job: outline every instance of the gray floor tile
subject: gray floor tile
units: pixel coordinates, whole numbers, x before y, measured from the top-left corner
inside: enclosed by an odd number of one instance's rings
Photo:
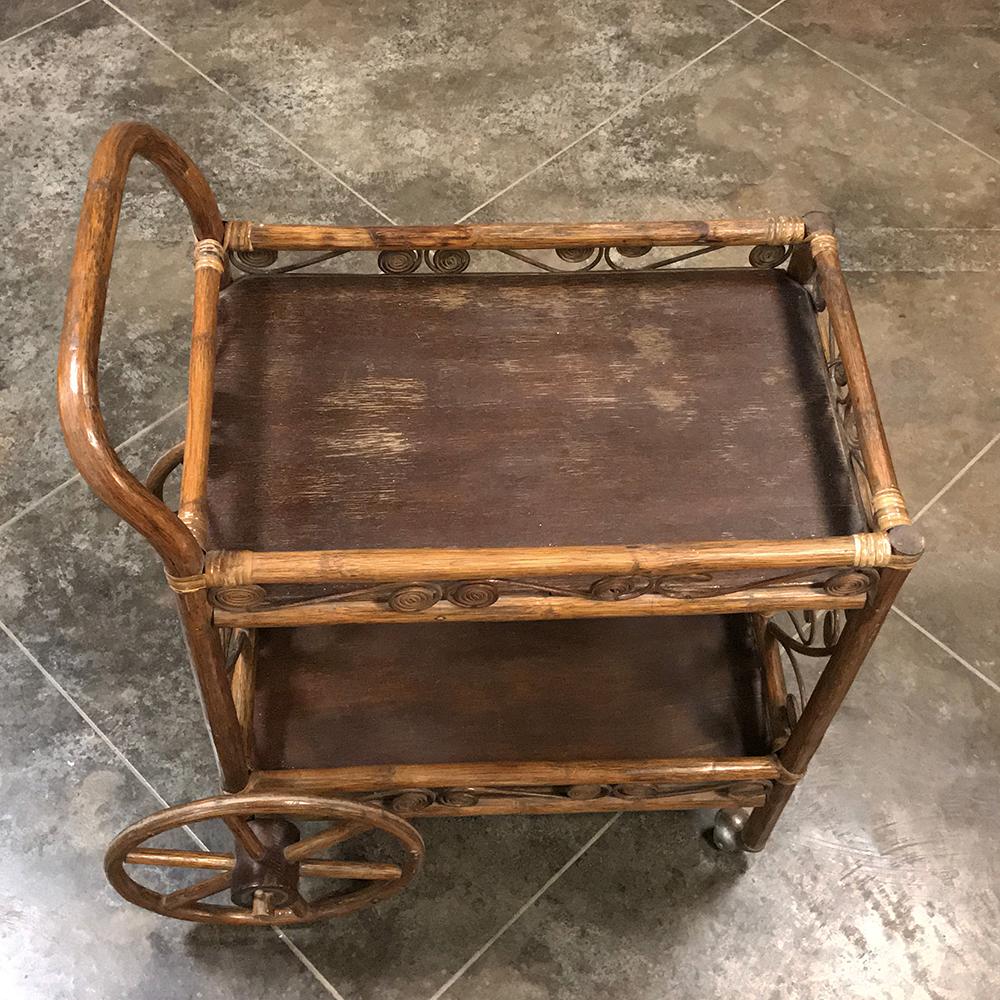
[[[210,749],[171,596],[163,582],[161,566],[147,543],[100,503],[82,482],[76,481],[0,535],[0,619],[4,620],[169,801],[195,798],[218,789]],[[183,415],[179,415],[121,454],[128,465],[143,477],[155,457],[183,435]]]
[[[648,0],[612,6],[598,0],[565,0],[544,5],[525,0],[489,7],[452,0],[414,5],[406,0],[384,0],[359,8],[327,2],[274,5],[263,0],[242,4],[234,21],[230,3],[166,0],[150,3],[127,0],[122,6],[203,70],[263,114],[323,162],[343,173],[399,222],[449,223],[746,21],[747,15],[719,0]]]
[[[0,926],[0,982],[4,996],[15,1000],[79,1000],[85,996],[108,1000],[220,998],[276,997],[319,998],[329,995],[272,932],[251,933],[166,920],[121,901],[104,879],[101,860],[108,841],[128,822],[160,806],[8,638],[0,633],[0,681],[5,695],[0,703],[0,799],[3,803],[0,822],[5,847],[0,856],[1,898],[4,916]]]
[[[994,156],[1000,156],[1000,9],[993,0],[957,0],[946,4],[897,0],[876,4],[853,0],[832,4],[819,0],[787,0],[768,17],[775,24]]]
[[[1000,917],[996,887],[1000,874],[992,789],[998,778],[1000,730],[995,693],[899,619],[893,618],[764,854],[735,858],[720,855],[698,838],[699,820],[696,814],[625,816],[447,993],[456,1000],[502,996],[511,1000],[584,1000],[612,995],[642,1000],[670,996],[828,997],[986,1000],[995,994],[995,970],[1000,953],[992,928]]]
[[[838,220],[847,267],[882,267],[887,249],[882,229],[922,230],[920,244],[934,243],[937,228],[996,228],[1000,215],[1000,168],[758,22],[691,68],[635,109],[549,164],[478,214],[478,221],[535,218],[685,218],[790,214],[811,209],[831,210]],[[896,259],[894,269],[912,269],[914,261]],[[929,251],[910,243],[899,251],[920,249],[925,262]]]
[[[59,434],[53,398],[55,365],[69,263],[89,161],[98,137],[114,120],[139,117],[165,128],[204,167],[226,213],[300,221],[348,216],[352,221],[373,221],[372,211],[235,106],[224,96],[108,7],[95,2],[0,47],[0,127],[8,148],[0,172],[0,301],[5,315],[0,386],[0,456],[6,471],[0,479],[0,522],[66,478],[71,470]],[[113,440],[120,441],[179,402],[186,379],[186,347],[190,326],[190,227],[183,206],[150,166],[137,163],[123,211],[102,350],[101,393]]]
[[[996,276],[988,273],[927,274],[899,272],[849,274],[848,280],[899,479],[913,515],[974,456],[1000,425],[1000,342],[996,335]],[[944,554],[931,552],[928,562]]]
[[[1000,566],[1000,528],[996,518],[997,498],[1000,494],[1000,446],[998,442],[918,521],[927,541],[927,551],[902,592],[898,606],[996,682],[1000,683]],[[999,423],[991,429],[994,434],[1000,431]],[[992,435],[983,437],[984,446]]]
[[[0,43],[16,34],[27,30],[47,19],[56,16],[74,5],[78,0],[6,0],[0,11]]]
[[[472,817],[417,821],[427,846],[427,862],[417,881],[401,894],[378,907],[335,922],[288,930],[290,936],[348,1000],[423,1000],[431,995],[525,903],[608,819],[605,814],[555,817]]]

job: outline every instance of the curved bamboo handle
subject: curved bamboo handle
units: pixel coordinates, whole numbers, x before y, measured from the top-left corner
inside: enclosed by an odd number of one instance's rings
[[[126,177],[133,157],[137,155],[157,165],[188,207],[197,239],[223,240],[224,225],[214,196],[199,168],[167,135],[145,123],[130,121],[114,124],[101,139],[92,162],[82,208],[70,278],[58,363],[58,395],[60,419],[69,454],[85,480],[103,501],[151,542],[173,576],[195,575],[202,570],[203,551],[186,525],[125,468],[109,441],[100,409],[98,387],[98,358],[109,276]]]

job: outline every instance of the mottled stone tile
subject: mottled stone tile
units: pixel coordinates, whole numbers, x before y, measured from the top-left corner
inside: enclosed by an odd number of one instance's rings
[[[764,853],[736,858],[717,854],[698,834],[711,817],[695,814],[625,815],[447,994],[458,1000],[503,996],[509,1000],[585,1000],[611,995],[643,1000],[667,996],[844,997],[872,1000],[954,997],[983,1000],[993,997],[1000,950],[993,929],[999,917],[1000,854],[995,833],[994,788],[1000,775],[1000,720],[995,693],[894,615]]]
[[[634,109],[538,171],[475,216],[482,221],[528,219],[746,217],[765,213],[790,214],[811,209],[831,210],[838,220],[847,268],[884,267],[887,230],[921,230],[916,249],[926,265],[939,230],[995,229],[1000,219],[1000,167],[759,22],[664,86]],[[897,240],[900,248],[893,269],[909,269],[915,265],[904,256],[915,244]],[[961,267],[964,259],[948,236],[952,265]]]
[[[122,901],[105,881],[101,863],[107,843],[122,827],[160,806],[7,637],[0,634],[0,683],[5,694],[0,702],[0,824],[5,848],[0,854],[0,901],[4,915],[0,925],[0,978],[4,996],[21,1000],[74,1000],[94,996],[106,1000],[189,1000],[194,997],[245,998],[258,996],[318,999],[329,995],[273,933],[198,926],[157,916]]]
[[[876,4],[853,0],[832,4],[817,0],[788,0],[768,16],[775,24],[950,130],[995,156],[1000,156],[1000,7],[992,0],[958,0],[945,4],[892,0]]]
[[[0,9],[0,44],[7,39],[61,13],[74,5],[79,0],[7,0]]]
[[[451,0],[415,6],[405,0],[387,0],[356,6],[325,0],[297,0],[279,5],[257,0],[240,4],[237,18],[229,1],[163,0],[151,3],[128,0],[122,6],[230,91],[248,103],[331,168],[341,171],[399,222],[450,222],[747,21],[747,15],[719,0],[648,0],[616,5],[597,0],[565,0],[543,4],[522,0],[488,7]]]
[[[417,881],[393,899],[338,922],[288,930],[289,935],[348,1000],[406,1000],[429,997],[525,903],[610,817],[608,815],[475,817],[416,821],[428,848],[425,866]]]
[[[0,306],[3,310],[0,393],[0,522],[63,480],[72,472],[58,430],[54,396],[55,364],[69,262],[90,158],[100,134],[115,120],[141,117],[171,133],[204,168],[226,214],[301,220],[344,217],[363,222],[374,220],[374,213],[130,23],[100,3],[92,3],[0,47],[0,124],[6,152],[0,172]],[[185,386],[191,298],[190,225],[181,202],[151,165],[136,163],[125,200],[102,347],[101,395],[113,440],[121,440],[177,404]]]
[[[896,468],[911,513],[916,513],[943,485],[969,461],[1000,426],[1000,343],[996,335],[996,275],[987,273],[882,273],[850,273],[848,280]],[[928,555],[929,561],[942,553]]]
[[[79,479],[0,534],[0,616],[170,802],[194,798],[217,791],[217,777],[172,598],[163,580],[161,565],[149,545],[101,503]],[[142,478],[156,457],[183,435],[183,414],[179,414],[121,453],[124,461]]]
[[[1000,442],[993,447],[919,519],[919,527],[926,537],[927,551],[913,572],[900,596],[899,606],[927,629],[995,681],[1000,683],[1000,532],[997,517],[997,498],[1000,494]],[[1000,430],[999,423],[985,430],[981,447]]]

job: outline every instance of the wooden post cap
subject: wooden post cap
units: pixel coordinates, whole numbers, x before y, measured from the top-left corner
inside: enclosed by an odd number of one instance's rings
[[[829,234],[833,234],[835,230],[834,220],[830,214],[822,211],[812,211],[804,214],[802,217],[805,223],[807,236],[811,236],[818,233]]]
[[[920,531],[912,524],[899,525],[889,529],[887,533],[893,553],[904,556],[913,557],[918,557],[923,553],[925,545],[924,538]]]

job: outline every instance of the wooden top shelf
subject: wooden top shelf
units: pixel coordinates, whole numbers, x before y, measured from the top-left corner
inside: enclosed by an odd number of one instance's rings
[[[207,495],[208,548],[289,551],[365,548],[590,545],[744,538],[789,539],[847,535],[865,529],[836,430],[811,304],[803,288],[781,271],[691,269],[666,272],[535,275],[254,277],[234,283],[222,295]]]

